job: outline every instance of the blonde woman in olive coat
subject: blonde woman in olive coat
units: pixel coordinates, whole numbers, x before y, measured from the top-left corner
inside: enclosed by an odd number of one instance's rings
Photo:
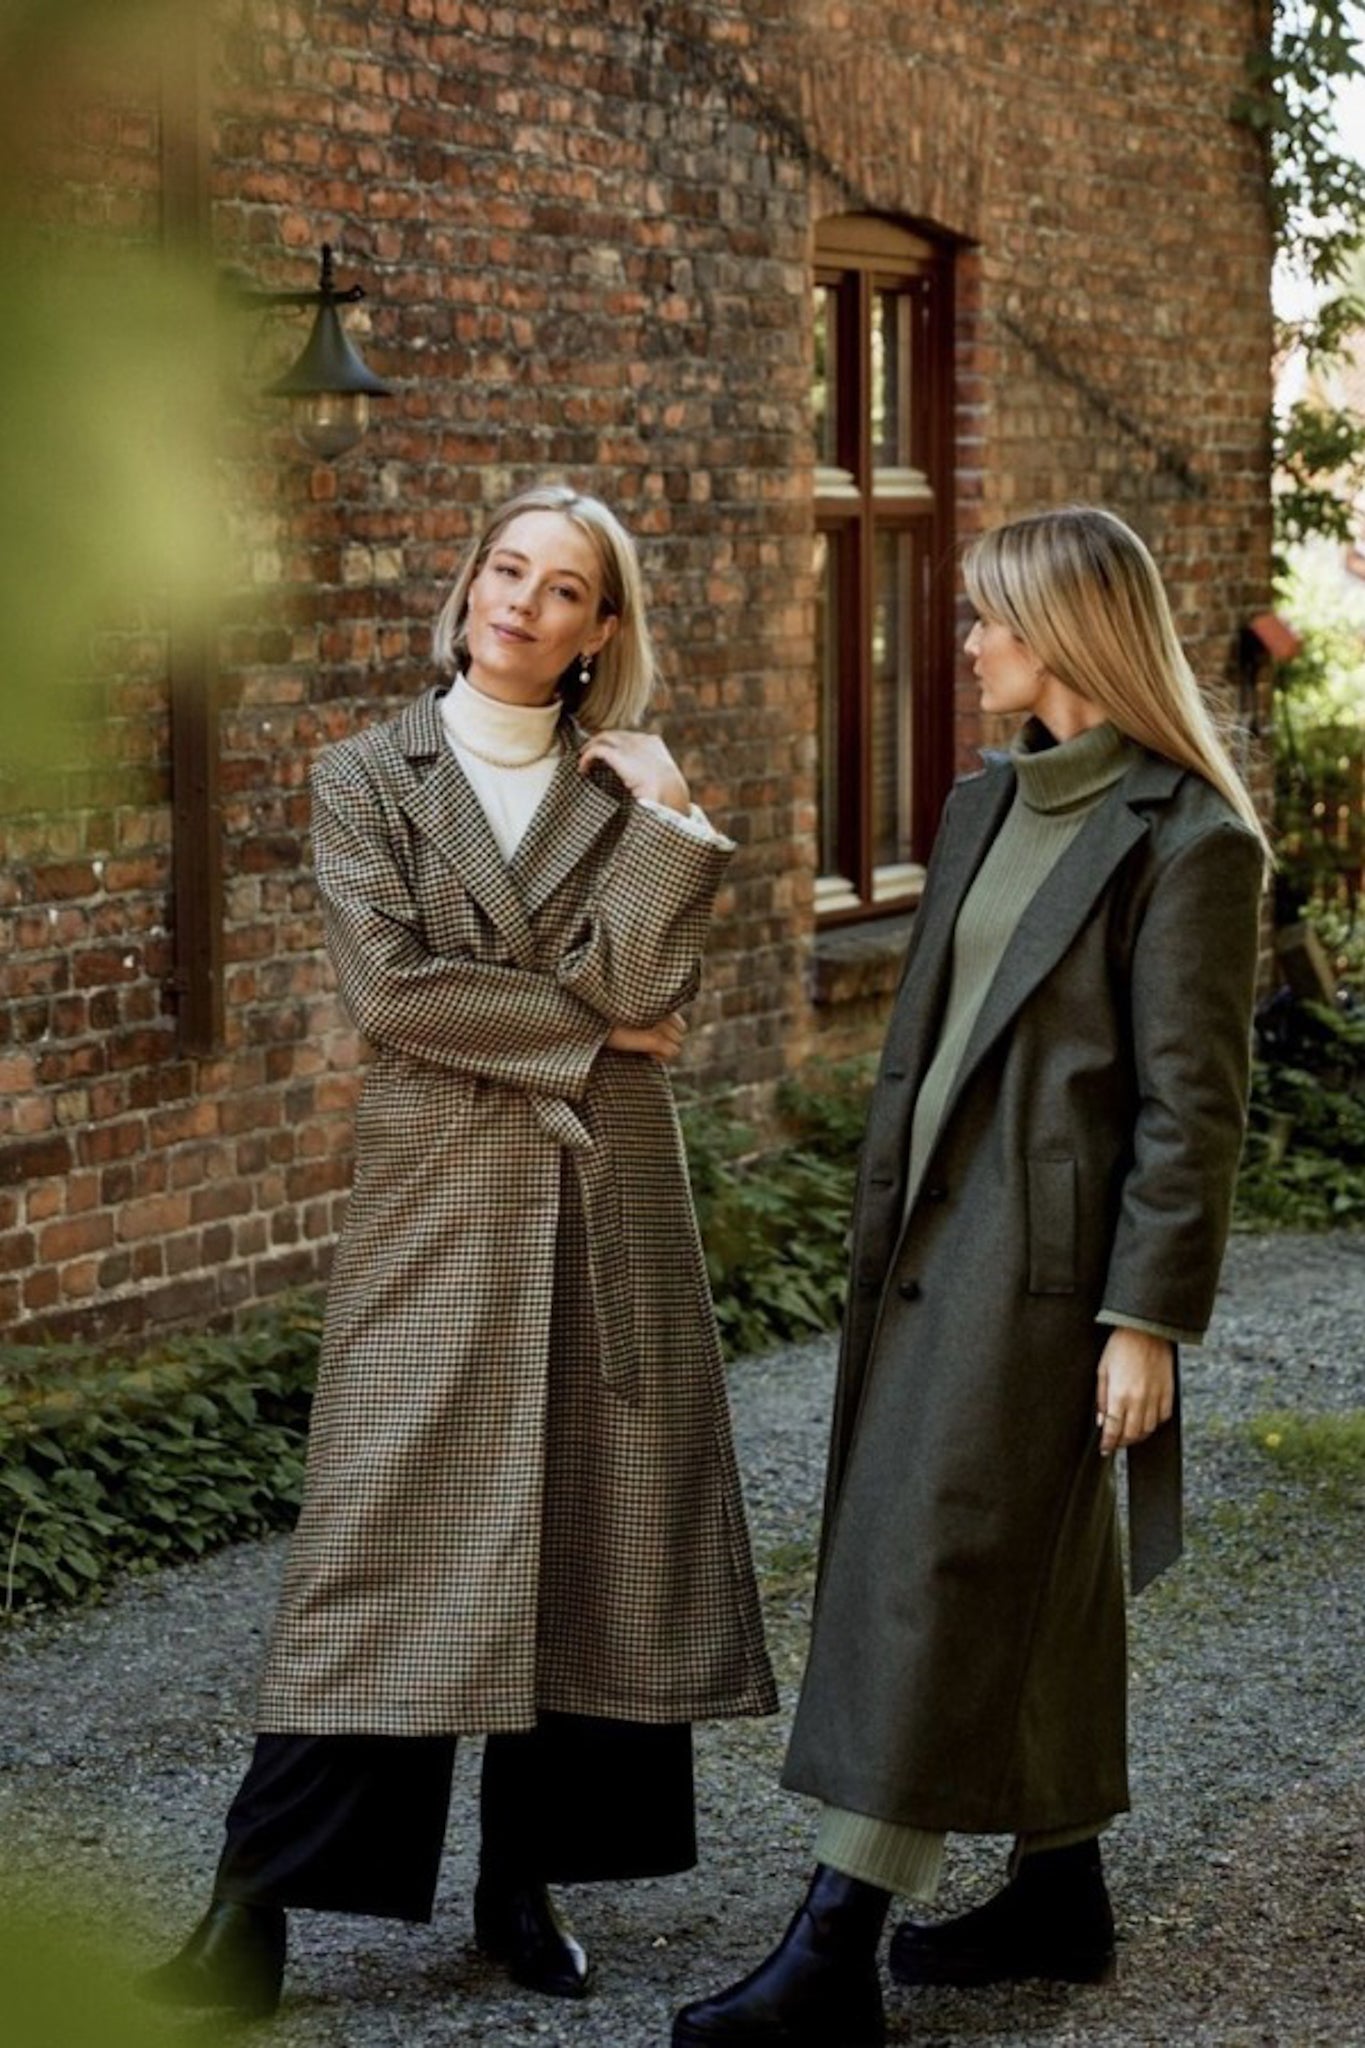
[[[1114,1453],[1128,1451],[1136,1584],[1179,1549],[1175,1347],[1200,1341],[1213,1305],[1243,1127],[1265,837],[1199,698],[1146,547],[1111,513],[1074,507],[1025,519],[988,534],[967,556],[966,584],[979,616],[967,640],[985,710],[1026,719],[1009,754],[958,786],[945,810],[888,1035],[861,1163],[813,1639],[783,1782],[821,1803],[815,1878],[781,1945],[743,1982],[679,2015],[674,2048],[878,2048],[885,2037],[876,1947],[892,1895],[932,1899],[945,1836],[955,1830],[1015,1837],[1011,1880],[988,1904],[954,1921],[904,1924],[891,1944],[891,1973],[907,1983],[973,1984],[1031,1975],[1099,1979],[1113,1966],[1113,1921],[1100,1863],[1099,1832],[1127,1806],[1124,1598],[1112,1482]]]
[[[355,1187],[333,1270],[303,1501],[267,1661],[255,1758],[231,1810],[210,1913],[147,1988],[174,2002],[268,2013],[280,1997],[288,1907],[430,1918],[457,1735],[485,1734],[475,1934],[484,1952],[532,1989],[575,1998],[588,1989],[588,1960],[552,1905],[546,1884],[660,1874],[695,1860],[690,1722],[773,1710],[717,1338],[666,1067],[680,1049],[713,900],[734,847],[703,819],[663,741],[636,729],[654,675],[634,548],[597,500],[554,485],[524,493],[497,511],[466,561],[437,628],[440,680],[401,713],[324,753],[313,774],[315,856],[328,945],[345,1003],[374,1048],[357,1120]]]

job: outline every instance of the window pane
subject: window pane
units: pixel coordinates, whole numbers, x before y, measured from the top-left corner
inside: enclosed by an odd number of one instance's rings
[[[871,395],[873,462],[877,468],[904,467],[910,462],[910,437],[909,424],[911,348],[911,300],[907,291],[879,288],[872,295],[871,355],[872,385]]]
[[[872,632],[872,855],[874,868],[893,865],[911,860],[912,681],[915,643],[919,630],[914,573],[915,540],[910,533],[882,529],[874,542],[874,582]]]
[[[816,641],[819,714],[819,857],[817,873],[830,876],[840,872],[839,822],[839,669],[838,538],[832,534],[818,533],[815,537]]]
[[[837,293],[831,286],[816,285],[814,306],[814,378],[812,392],[814,459],[818,465],[832,467],[838,464],[837,427]]]
[[[928,373],[930,296],[926,284],[921,280],[908,288],[901,298],[900,316],[903,336],[905,423],[901,462],[926,472],[930,463],[928,398],[931,380]]]

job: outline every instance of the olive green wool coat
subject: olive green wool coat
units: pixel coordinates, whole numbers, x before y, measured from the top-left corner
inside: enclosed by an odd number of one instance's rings
[[[922,1828],[1012,1833],[1086,1825],[1127,1807],[1125,1611],[1111,1465],[1099,1457],[1094,1384],[1106,1311],[1198,1335],[1211,1315],[1244,1123],[1263,855],[1256,841],[1207,783],[1145,753],[1093,811],[1016,927],[972,1031],[910,1216],[903,1218],[908,1129],[917,1086],[935,1047],[960,904],[1015,794],[1013,767],[998,761],[954,790],[931,864],[871,1108],[855,1211],[850,1286],[837,1387],[822,1567],[810,1655],[783,1782],[844,1809]]]
[[[632,800],[604,765],[582,775],[573,728],[551,785],[509,864],[445,739],[434,688],[392,720],[326,751],[314,769],[314,847],[328,943],[347,1008],[375,1048],[357,1118],[355,1184],[331,1280],[304,1495],[264,1678],[259,1724],[263,1730],[415,1736],[528,1727],[541,1709],[660,1723],[774,1708],[733,1451],[721,1358],[668,1077],[660,1061],[603,1049],[611,1024],[649,1025],[690,999],[727,846],[677,829]]]

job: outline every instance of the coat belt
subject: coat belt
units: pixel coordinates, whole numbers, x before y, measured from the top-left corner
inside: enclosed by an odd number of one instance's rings
[[[1171,1418],[1151,1436],[1127,1449],[1130,1582],[1136,1595],[1179,1559],[1183,1546],[1183,1461],[1179,1382],[1179,1359],[1176,1355],[1175,1406]]]
[[[576,1176],[584,1215],[590,1288],[599,1342],[600,1368],[605,1386],[624,1398],[630,1398],[636,1390],[638,1367],[630,1270],[618,1185],[606,1147],[566,1100],[536,1095],[532,1099],[534,1114],[544,1132],[569,1154]]]

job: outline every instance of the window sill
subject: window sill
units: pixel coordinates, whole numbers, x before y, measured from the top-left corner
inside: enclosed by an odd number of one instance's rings
[[[905,951],[914,923],[914,912],[817,931],[809,981],[810,999],[817,1006],[828,1006],[889,996],[897,986]]]

